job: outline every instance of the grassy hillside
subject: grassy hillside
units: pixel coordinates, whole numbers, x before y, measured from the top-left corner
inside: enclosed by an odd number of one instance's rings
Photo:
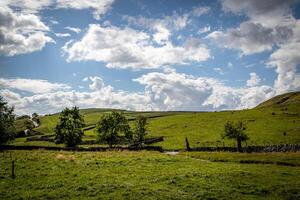
[[[293,153],[285,153],[261,154],[257,157],[249,154],[226,153],[227,162],[217,162],[211,158],[219,158],[222,154],[201,153],[203,154],[187,153],[172,156],[156,152],[113,152],[64,152],[42,151],[8,151],[1,153],[0,166],[0,199],[300,199],[300,175],[299,166],[287,166],[276,162],[282,159],[287,163],[295,164],[299,163],[299,154]],[[11,164],[10,153],[16,164],[16,179],[10,178]],[[254,164],[258,160],[267,161],[271,164]],[[239,163],[243,159],[247,159],[249,164]]]
[[[300,104],[300,92],[289,92],[291,93],[286,93],[281,95],[275,96],[275,97],[268,100],[258,105],[256,108],[276,107],[293,106],[299,106]]]
[[[165,136],[165,141],[156,144],[168,149],[185,149],[185,136],[189,139],[191,146],[211,146],[222,145],[231,146],[235,145],[234,141],[226,140],[223,141],[220,136],[223,131],[224,124],[229,120],[233,121],[242,120],[248,125],[246,131],[250,138],[247,144],[256,145],[291,143],[300,143],[300,92],[296,93],[290,93],[272,98],[264,103],[253,109],[237,111],[209,112],[137,112],[123,111],[128,119],[133,120],[139,114],[146,115],[149,119],[149,136]],[[84,109],[80,111],[84,116],[85,122],[87,126],[95,124],[103,114],[113,111],[110,109]],[[59,115],[55,114],[50,116],[41,117],[41,126],[35,129],[45,134],[53,134]],[[95,134],[93,129],[84,132],[90,138],[95,138]],[[16,143],[21,144],[25,140],[22,138],[16,140]]]

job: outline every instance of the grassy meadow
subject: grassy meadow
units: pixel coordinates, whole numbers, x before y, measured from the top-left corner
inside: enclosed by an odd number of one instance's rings
[[[122,111],[132,127],[137,115],[145,115],[148,119],[148,137],[164,136],[164,141],[152,144],[162,146],[164,150],[173,152],[133,151],[78,152],[35,150],[29,151],[6,151],[0,152],[0,199],[181,199],[300,199],[300,152],[276,153],[241,153],[219,152],[185,152],[185,136],[189,139],[191,147],[224,145],[229,146],[235,145],[235,141],[227,140],[222,140],[221,136],[225,123],[229,120],[234,121],[243,120],[247,125],[248,145],[289,144],[300,144],[300,112],[299,99],[287,98],[291,103],[286,104],[287,97],[283,96],[264,103],[253,109],[237,111],[207,112],[140,112]],[[53,114],[40,117],[40,126],[34,129],[42,134],[52,136],[60,114]],[[85,127],[94,127],[103,114],[113,111],[109,109],[83,109],[79,112],[84,115]],[[26,141],[26,137],[20,137],[13,141],[11,145],[64,146],[63,144],[57,145],[53,142],[39,141]],[[96,139],[95,127],[84,132],[83,140]],[[11,178],[12,160],[15,160],[15,179]],[[15,123],[18,130],[22,129],[23,121],[19,120]]]
[[[164,136],[164,141],[154,144],[161,146],[165,149],[172,150],[181,150],[185,148],[185,137],[188,138],[191,146],[213,146],[220,145],[231,146],[235,146],[235,141],[220,138],[223,131],[224,125],[228,120],[235,121],[242,120],[247,124],[247,128],[246,132],[250,138],[247,142],[248,145],[256,145],[283,144],[288,143],[293,144],[300,143],[300,107],[293,105],[288,105],[284,107],[275,107],[259,108],[237,111],[207,112],[136,112],[124,111],[125,116],[130,120],[130,124],[133,125],[133,121],[137,115],[144,115],[148,117],[149,124],[148,127],[148,137],[159,136]],[[46,135],[54,134],[54,129],[57,123],[59,115],[55,114],[49,116],[40,117],[41,124],[36,130]],[[86,126],[95,125],[102,115],[112,110],[94,109],[84,109],[80,111],[84,116]],[[45,142],[25,142],[26,138],[17,138],[14,142],[15,145],[38,145],[55,146],[55,143]],[[96,139],[95,129],[91,129],[86,131],[83,139]]]
[[[32,151],[7,151],[0,153],[0,199],[300,199],[300,178],[299,153],[284,153],[250,154],[228,153],[223,154],[215,153],[197,153],[182,152],[174,156],[162,153],[146,151],[134,152],[125,151],[121,152],[114,151],[104,152],[72,152],[36,150]],[[15,162],[15,179],[10,178],[12,158]],[[250,161],[262,160],[269,161],[269,165],[255,162],[241,163],[242,159]],[[288,166],[277,161],[284,158],[286,163],[290,163],[295,166]],[[220,157],[228,160],[217,161]]]

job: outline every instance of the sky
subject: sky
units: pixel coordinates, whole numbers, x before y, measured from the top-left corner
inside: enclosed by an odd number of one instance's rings
[[[78,106],[82,108],[117,108],[140,111],[146,110],[153,111],[211,111],[252,108],[271,97],[287,92],[300,90],[300,3],[296,0],[209,0],[154,0],[150,1],[131,0],[0,0],[0,94],[9,104],[14,106],[17,115],[35,113],[44,114],[58,112],[65,107]]]

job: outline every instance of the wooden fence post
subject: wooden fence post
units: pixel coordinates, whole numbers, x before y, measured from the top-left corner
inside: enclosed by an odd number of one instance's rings
[[[16,161],[12,160],[12,175],[11,175],[14,180],[15,177],[15,162]]]

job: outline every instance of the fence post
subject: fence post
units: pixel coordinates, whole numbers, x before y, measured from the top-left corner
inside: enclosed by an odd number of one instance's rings
[[[12,160],[12,177],[14,180],[15,176],[15,162],[16,161]]]
[[[189,142],[186,136],[185,140],[186,144],[186,150],[189,151],[190,151],[190,147]]]

